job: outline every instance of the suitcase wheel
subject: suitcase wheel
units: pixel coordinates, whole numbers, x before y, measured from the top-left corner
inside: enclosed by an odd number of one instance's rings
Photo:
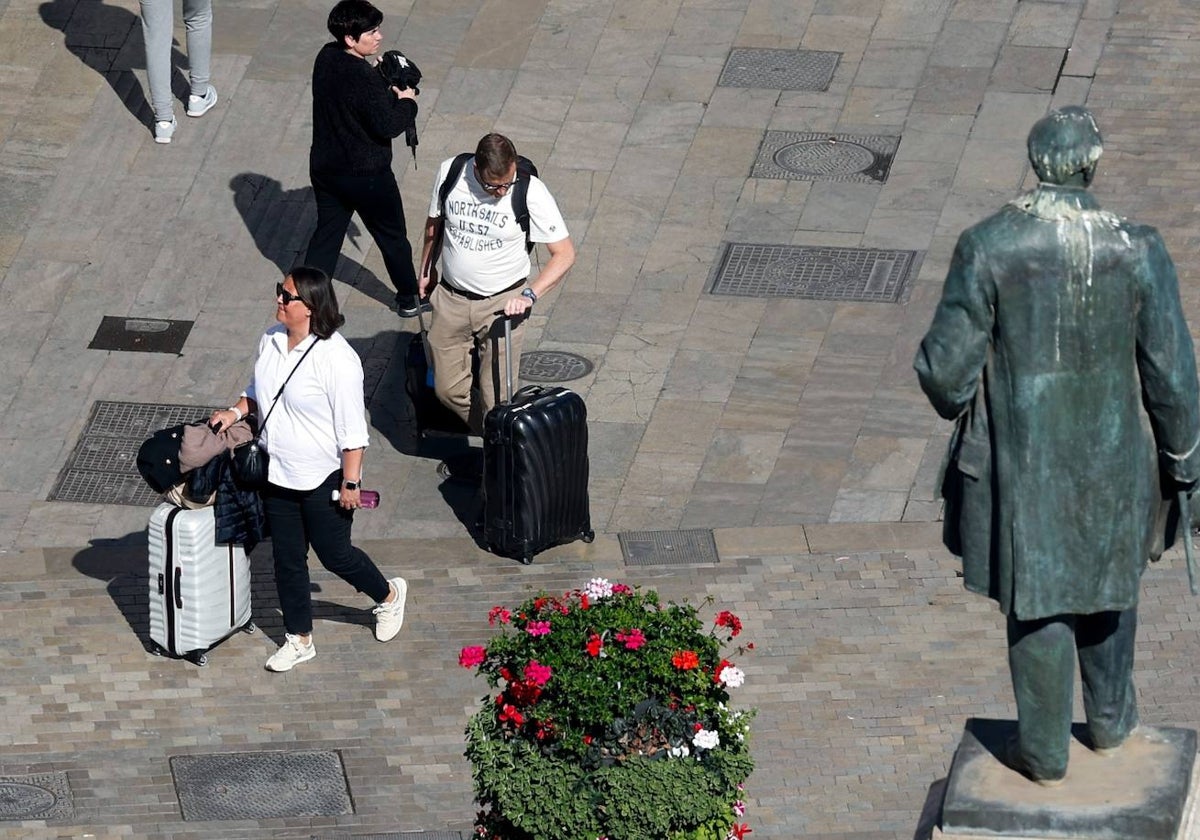
[[[257,632],[257,627],[252,620],[245,625],[240,628],[241,632],[248,634],[252,634]]]
[[[520,558],[520,562],[525,565],[531,565],[533,561],[533,556],[530,554],[523,554]]]
[[[582,534],[580,538],[581,538],[584,543],[593,543],[595,536],[595,532],[592,530],[588,530]]]
[[[205,667],[208,663],[208,657],[207,652],[200,651],[202,652],[194,652],[187,654],[184,658],[191,662],[199,667]]]
[[[163,657],[168,655],[167,651],[160,645],[155,643],[150,646],[149,651],[152,655]]]

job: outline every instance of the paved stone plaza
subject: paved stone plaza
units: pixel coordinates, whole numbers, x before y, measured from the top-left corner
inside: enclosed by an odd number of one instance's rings
[[[537,303],[526,348],[581,355],[593,369],[567,384],[585,396],[590,414],[594,543],[557,547],[528,567],[483,552],[466,532],[472,492],[439,477],[437,464],[464,444],[434,441],[417,457],[398,450],[403,351],[417,324],[396,317],[381,258],[364,231],[348,237],[337,276],[348,336],[366,361],[372,430],[366,478],[384,502],[357,517],[356,537],[385,571],[409,578],[409,609],[403,634],[385,646],[371,638],[369,605],[336,578],[315,573],[318,658],[283,676],[261,669],[282,635],[267,544],[254,551],[254,617],[262,633],[231,637],[204,668],[149,655],[144,505],[126,504],[128,459],[88,471],[83,442],[99,405],[226,406],[246,381],[257,336],[273,319],[272,286],[304,247],[316,217],[307,178],[310,61],[323,41],[328,0],[239,0],[215,4],[214,80],[221,102],[201,120],[183,118],[169,147],[152,142],[137,2],[130,0],[0,0],[0,501],[0,836],[18,838],[468,838],[475,811],[462,731],[487,687],[456,663],[458,648],[487,639],[487,608],[605,576],[740,614],[756,651],[740,659],[748,680],[735,699],[757,709],[747,816],[756,840],[925,840],[966,718],[1013,718],[1002,621],[991,603],[965,593],[941,544],[934,479],[950,429],[928,407],[910,368],[959,232],[1030,184],[1023,139],[1049,107],[1083,102],[1096,112],[1107,143],[1094,191],[1106,208],[1160,227],[1179,266],[1186,312],[1200,329],[1200,234],[1196,234],[1200,7],[1183,0],[384,0],[384,46],[402,48],[422,69],[417,162],[398,144],[395,163],[415,244],[438,163],[493,129],[509,134],[558,196],[580,257],[561,289]],[[353,811],[342,816],[185,820],[171,759],[262,750],[334,751],[340,758]],[[1199,723],[1197,611],[1179,555],[1171,554],[1146,574],[1136,678],[1145,722],[1190,727]],[[719,563],[627,565],[620,534],[711,529]],[[106,315],[122,323],[194,321],[180,353],[89,350]],[[58,791],[52,818],[24,820],[13,791]]]

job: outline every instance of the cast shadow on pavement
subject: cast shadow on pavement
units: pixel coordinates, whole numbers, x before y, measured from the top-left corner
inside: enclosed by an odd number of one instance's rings
[[[39,15],[45,24],[63,33],[65,47],[84,64],[103,76],[118,98],[138,121],[149,128],[153,122],[153,115],[147,98],[133,69],[145,69],[145,50],[140,19],[137,14],[121,7],[88,0],[50,0],[38,6]],[[173,97],[185,103],[190,92],[190,85],[182,69],[188,67],[187,59],[178,48],[178,42],[173,40],[171,84]]]
[[[316,205],[311,187],[284,189],[280,181],[263,174],[242,171],[228,182],[236,208],[261,255],[274,264],[282,276],[303,261],[316,219]],[[389,308],[395,305],[395,291],[360,263],[342,253],[334,273],[334,279],[352,287]],[[349,244],[360,253],[364,253],[371,241],[352,220],[346,238]]]

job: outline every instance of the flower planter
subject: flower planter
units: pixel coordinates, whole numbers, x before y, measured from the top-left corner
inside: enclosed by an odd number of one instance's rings
[[[475,834],[487,840],[722,840],[747,836],[741,790],[753,767],[746,738],[753,712],[729,709],[729,690],[741,686],[745,675],[720,653],[741,631],[740,619],[722,610],[708,631],[693,606],[659,602],[658,594],[594,578],[583,588],[557,597],[542,593],[512,610],[494,606],[488,622],[499,629],[486,646],[468,646],[460,652],[460,665],[477,668],[496,692],[468,722],[466,755],[471,763],[479,812]]]

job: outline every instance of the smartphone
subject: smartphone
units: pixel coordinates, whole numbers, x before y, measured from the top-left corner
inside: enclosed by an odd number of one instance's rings
[[[367,509],[377,508],[380,500],[380,495],[378,491],[368,490],[360,490],[360,504],[362,508]],[[340,491],[336,489],[331,492],[331,501],[336,502],[340,500]]]

